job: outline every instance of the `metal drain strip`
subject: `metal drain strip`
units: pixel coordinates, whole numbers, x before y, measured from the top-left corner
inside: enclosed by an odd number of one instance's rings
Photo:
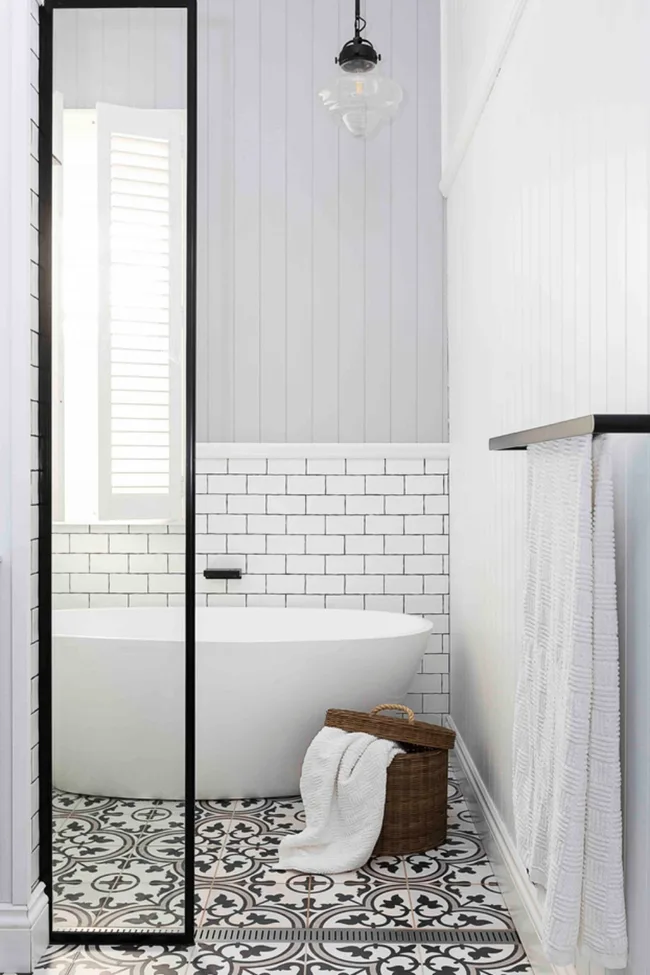
[[[454,943],[467,944],[521,944],[517,931],[445,930],[359,929],[277,928],[246,928],[202,927],[196,936],[197,941],[214,942],[249,942],[312,943],[327,942],[350,943],[391,943],[406,944],[421,943],[450,944]]]
[[[131,934],[141,936],[143,932],[142,927],[125,927],[109,926],[103,927],[99,925],[90,927],[78,926],[58,926],[55,930],[55,934],[99,934],[103,935],[108,934]],[[157,929],[155,933],[161,935],[161,943],[164,943],[164,934],[179,934],[179,928],[175,927],[165,928],[164,926]],[[144,932],[148,935],[152,934],[151,930]],[[92,944],[92,938],[89,938],[88,944]]]

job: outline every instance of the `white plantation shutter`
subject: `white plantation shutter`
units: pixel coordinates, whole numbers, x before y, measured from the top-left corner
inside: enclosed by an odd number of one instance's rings
[[[97,105],[99,248],[99,520],[174,520],[182,518],[183,477],[184,263],[184,114],[173,110],[141,110],[101,104]]]

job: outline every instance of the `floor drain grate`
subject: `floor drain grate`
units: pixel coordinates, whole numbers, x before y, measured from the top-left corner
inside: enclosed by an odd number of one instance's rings
[[[300,942],[304,943],[335,942],[346,943],[359,942],[411,944],[416,943],[455,944],[520,944],[519,935],[514,931],[440,930],[358,929],[242,928],[203,927],[197,935],[197,940],[207,942]]]

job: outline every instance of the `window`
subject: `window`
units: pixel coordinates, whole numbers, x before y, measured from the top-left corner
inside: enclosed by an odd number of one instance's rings
[[[115,521],[174,521],[182,518],[183,477],[184,273],[184,113],[172,110],[145,110],[98,104],[96,110],[62,110],[61,222],[59,227],[62,291],[53,300],[53,315],[60,315],[59,347],[55,349],[53,374],[58,406],[53,415],[58,520],[76,523]]]

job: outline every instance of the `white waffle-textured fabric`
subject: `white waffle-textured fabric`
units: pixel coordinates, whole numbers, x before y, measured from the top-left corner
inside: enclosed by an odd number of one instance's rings
[[[381,830],[385,806],[387,769],[394,757],[404,751],[397,743],[359,732],[349,733],[340,729],[325,727],[316,736],[309,747],[303,763],[300,787],[305,809],[306,827],[302,832],[284,837],[279,848],[279,867],[311,873],[335,874],[358,869],[369,860]]]
[[[610,447],[605,437],[596,442],[592,452],[592,437],[580,437],[533,446],[528,449],[528,516],[523,649],[515,704],[513,799],[517,845],[532,881],[546,890],[542,942],[548,959],[563,966],[574,963],[577,952],[608,968],[626,967],[627,943],[623,887],[621,826],[619,668],[614,559],[613,502]]]

